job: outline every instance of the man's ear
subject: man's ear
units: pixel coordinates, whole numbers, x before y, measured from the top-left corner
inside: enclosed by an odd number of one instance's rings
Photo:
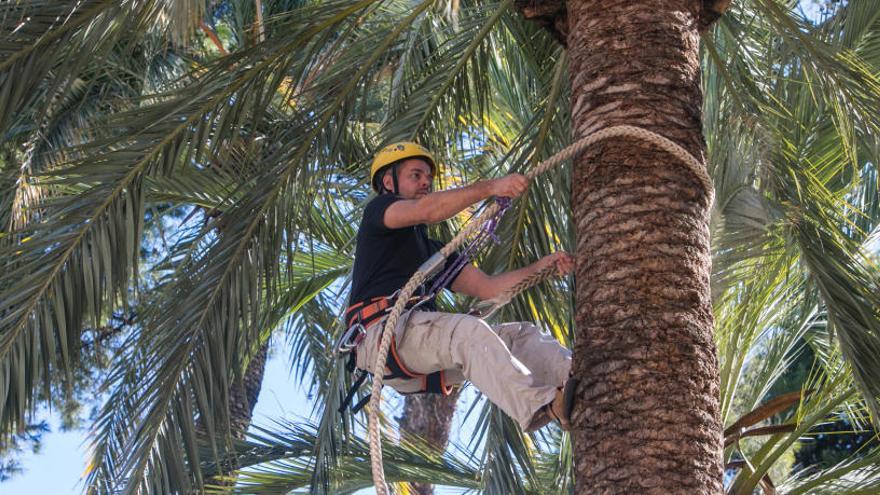
[[[384,187],[387,191],[394,191],[394,187],[392,174],[393,172],[389,169],[384,172],[382,179],[382,183]]]

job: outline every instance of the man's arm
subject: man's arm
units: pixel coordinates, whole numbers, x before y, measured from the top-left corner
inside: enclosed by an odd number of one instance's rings
[[[460,188],[430,193],[419,199],[395,201],[385,210],[383,221],[386,227],[392,229],[397,229],[420,224],[432,224],[447,220],[471,205],[493,196],[516,198],[528,188],[529,180],[521,174],[511,174],[500,178],[482,181]]]
[[[571,272],[574,266],[574,261],[568,253],[560,251],[542,258],[523,268],[491,276],[471,264],[466,264],[451,286],[453,291],[474,297],[483,300],[491,299],[501,294],[521,281],[540,271],[550,264],[556,264],[558,275],[563,275]]]

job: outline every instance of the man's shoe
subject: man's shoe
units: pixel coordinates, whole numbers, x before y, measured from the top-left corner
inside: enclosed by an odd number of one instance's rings
[[[525,433],[531,433],[538,430],[543,427],[552,422],[552,420],[545,410],[548,407],[545,405],[538,409],[534,415],[531,421],[525,430]]]
[[[558,422],[562,431],[570,431],[571,427],[571,415],[573,408],[576,390],[578,382],[576,379],[569,378],[561,389],[558,389],[554,400],[543,408],[549,418]]]

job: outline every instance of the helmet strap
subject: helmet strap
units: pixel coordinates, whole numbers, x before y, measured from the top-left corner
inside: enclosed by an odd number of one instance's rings
[[[392,191],[395,195],[399,194],[398,171],[398,163],[394,163],[391,168],[391,172],[393,185],[393,191]]]

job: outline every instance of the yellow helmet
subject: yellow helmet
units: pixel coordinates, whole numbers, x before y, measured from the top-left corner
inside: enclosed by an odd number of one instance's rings
[[[377,173],[385,167],[401,160],[409,158],[424,158],[429,163],[433,170],[437,169],[433,155],[425,147],[413,142],[397,142],[384,147],[376,153],[371,166],[370,177],[370,182],[375,191],[377,188],[375,180]]]

